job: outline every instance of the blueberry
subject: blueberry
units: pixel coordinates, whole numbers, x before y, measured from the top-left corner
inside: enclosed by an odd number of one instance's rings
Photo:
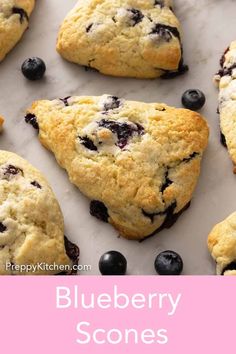
[[[118,143],[117,141],[117,146],[119,146],[121,150],[122,149],[127,145],[129,138],[131,138],[136,132],[139,136],[140,135],[144,134],[144,129],[141,125],[137,123],[137,124],[133,123],[131,126],[131,124],[123,123],[106,119],[102,119],[99,123],[99,127],[103,127],[110,130],[113,133],[117,135]]]
[[[93,151],[97,151],[98,150],[96,146],[91,139],[90,139],[86,136],[84,137],[79,137],[81,144],[88,149]]]
[[[60,98],[59,100],[63,102],[66,107],[69,106],[69,102],[68,101],[71,97],[72,96],[68,96],[64,98]]]
[[[121,104],[121,102],[120,98],[119,98],[115,96],[108,96],[106,102],[104,104],[104,110],[107,111],[119,108]]]
[[[107,208],[104,203],[101,202],[96,200],[92,200],[90,204],[90,214],[100,220],[104,222],[108,222],[109,216]]]
[[[154,6],[160,6],[162,9],[165,5],[163,0],[155,0],[154,2]]]
[[[197,110],[201,109],[204,105],[206,100],[205,96],[203,92],[197,89],[190,89],[186,91],[185,91],[183,95],[182,96],[182,105],[188,109],[196,111]]]
[[[158,23],[157,25],[156,23],[152,30],[150,34],[157,34],[159,37],[168,42],[172,39],[172,36],[174,36],[180,40],[180,35],[179,30],[175,27]]]
[[[4,174],[3,172],[4,176],[6,176],[8,179],[10,176],[11,175],[16,175],[21,174],[23,177],[23,170],[10,164],[11,165],[6,166],[4,169]]]
[[[220,60],[220,66],[223,68],[225,60],[225,56],[228,52],[230,49],[230,47],[227,47],[224,52]]]
[[[168,176],[168,168],[167,171],[165,173],[164,180],[163,184],[162,184],[160,189],[161,193],[162,193],[174,182],[170,180]]]
[[[114,251],[109,251],[102,255],[99,261],[99,269],[102,275],[125,275],[127,268],[127,263],[126,259],[120,252]]]
[[[20,22],[21,24],[25,21],[23,20],[29,21],[29,17],[26,11],[22,8],[16,7],[14,6],[12,9],[12,14],[18,14],[19,16]]]
[[[65,235],[64,237],[64,241],[66,253],[69,258],[70,258],[73,267],[70,270],[61,272],[56,275],[76,275],[77,273],[77,269],[76,269],[78,265],[80,253],[80,250],[78,246],[70,241],[69,240]]]
[[[160,275],[180,275],[183,269],[183,263],[182,259],[176,252],[172,251],[164,251],[159,254],[156,258],[154,264],[156,272]]]
[[[31,57],[33,58],[29,58],[24,61],[21,68],[23,75],[28,79],[34,81],[34,80],[38,80],[42,78],[46,70],[46,66],[43,60],[39,58],[35,57]]]
[[[226,76],[232,76],[233,72],[234,69],[235,71],[236,67],[236,64],[235,63],[233,64],[229,67],[220,69],[217,74],[218,75],[221,77]]]
[[[34,182],[31,182],[31,186],[32,185],[35,187],[39,189],[42,189],[41,185],[36,181],[32,181]]]
[[[86,27],[86,31],[87,33],[90,32],[91,28],[92,30],[93,23],[92,23]]]
[[[236,270],[236,261],[234,261],[232,262],[226,266],[223,270],[221,275],[225,275],[223,274],[227,271],[232,271]]]
[[[184,64],[183,57],[181,57],[181,59],[179,63],[178,69],[172,71],[164,70],[164,74],[160,77],[165,80],[172,79],[181,75],[185,74],[189,69],[188,65]]]
[[[27,113],[29,114],[26,114],[25,118],[25,122],[32,125],[34,129],[39,130],[39,126],[37,121],[37,117],[33,114],[31,113]]]
[[[220,138],[221,144],[225,147],[227,147],[226,139],[224,134],[222,133],[220,133]]]
[[[133,8],[132,9],[128,9],[128,11],[129,11],[131,15],[131,19],[133,23],[133,27],[134,26],[139,23],[143,20],[144,16],[141,11]]]
[[[75,244],[69,241],[69,239],[65,236],[64,235],[64,240],[66,252],[68,256],[72,261],[74,265],[78,264],[79,257],[80,253],[79,247]]]

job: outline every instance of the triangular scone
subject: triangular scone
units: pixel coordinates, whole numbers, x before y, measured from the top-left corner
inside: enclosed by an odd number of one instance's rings
[[[236,275],[236,212],[230,215],[230,216],[220,223],[215,226],[209,235],[208,240],[208,247],[211,254],[213,258],[216,262],[216,269],[217,275]]]
[[[35,0],[0,0],[0,61],[2,61],[6,55],[16,44],[21,38],[23,34],[28,27],[29,17],[34,7]]]
[[[236,41],[233,41],[230,46],[225,52],[220,60],[221,68],[214,78],[216,83],[219,87],[219,110],[220,116],[221,138],[222,143],[227,147],[230,155],[232,159],[234,166],[234,173],[236,173]]]
[[[78,248],[66,239],[64,241],[64,228],[63,217],[57,201],[48,183],[39,171],[32,166],[24,159],[13,153],[5,151],[0,151],[0,274],[31,274],[35,275],[40,274],[45,274],[72,273],[70,267],[78,261]],[[25,266],[29,267],[26,272]]]
[[[189,68],[183,64],[181,40],[181,32],[179,22],[172,10],[172,0],[84,0],[80,2],[69,12],[60,29],[57,44],[57,50],[64,58],[70,61],[84,66],[93,68],[104,74],[115,76],[143,78],[154,78],[162,76],[168,78],[184,72]]]
[[[0,132],[1,132],[3,127],[4,119],[1,115],[0,117]]]
[[[35,128],[39,128],[39,137],[43,145],[54,153],[59,164],[67,170],[70,180],[87,196],[92,200],[90,208],[91,214],[114,225],[124,237],[135,239],[143,239],[161,228],[170,227],[177,218],[180,212],[188,206],[199,175],[201,158],[208,141],[208,127],[204,119],[197,113],[188,110],[172,108],[162,104],[148,104],[140,102],[127,101],[114,96],[104,95],[100,97],[69,97],[52,101],[44,100],[33,103],[26,116],[26,122],[31,123]]]

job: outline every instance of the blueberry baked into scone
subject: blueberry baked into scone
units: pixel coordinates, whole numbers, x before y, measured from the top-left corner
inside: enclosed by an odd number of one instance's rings
[[[221,139],[222,144],[228,149],[230,155],[233,162],[234,168],[234,173],[236,173],[236,41],[231,43],[230,47],[227,48],[220,61],[221,68],[215,76],[214,80],[216,84],[219,88],[219,111],[220,117]]]
[[[72,265],[78,263],[79,252],[78,247],[70,242],[64,235],[64,226],[63,217],[57,201],[48,183],[39,171],[18,155],[5,151],[0,151],[0,274],[3,275],[46,274],[72,274]],[[28,273],[21,271],[21,266],[30,266],[33,268]],[[47,266],[40,266],[41,262]]]
[[[217,275],[236,275],[236,212],[230,215],[230,216],[220,223],[216,225],[210,233],[208,239],[208,247],[211,254],[213,258],[216,262],[216,269]]]
[[[23,34],[28,27],[29,17],[34,7],[35,0],[0,0],[0,62],[5,58],[6,54],[12,49],[21,38]]]
[[[188,70],[187,66],[183,64],[180,23],[173,12],[172,0],[82,0],[70,11],[62,24],[58,35],[57,46],[57,50],[66,60],[88,67],[93,68],[106,75],[141,78],[154,78],[162,76],[164,78],[170,78],[183,73]]]
[[[28,111],[25,120],[39,131],[39,139],[43,145],[54,153],[59,165],[66,169],[70,179],[85,195],[91,199],[90,210],[91,214],[104,221],[111,223],[126,238],[141,240],[161,229],[170,227],[177,219],[181,212],[188,207],[199,175],[202,156],[208,140],[208,127],[205,121],[198,113],[183,109],[178,109],[155,103],[151,104],[129,101],[114,96],[105,95],[98,97],[67,97],[63,99],[35,101]]]

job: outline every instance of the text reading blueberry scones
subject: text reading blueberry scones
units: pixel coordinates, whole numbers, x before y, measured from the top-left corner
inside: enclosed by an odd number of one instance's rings
[[[187,70],[187,66],[183,65],[181,40],[180,25],[178,20],[172,11],[172,0],[83,0],[78,3],[67,16],[62,25],[58,36],[57,47],[58,52],[66,59],[75,63],[96,69],[104,74],[115,76],[134,77],[140,78],[171,77],[181,73]]]
[[[0,61],[2,61],[6,55],[16,44],[20,39],[25,31],[28,27],[29,17],[34,7],[35,0],[0,0],[0,57]]]
[[[100,97],[68,97],[51,101],[45,100],[33,103],[26,116],[26,122],[31,123],[39,132],[39,137],[43,145],[54,153],[59,164],[67,170],[71,181],[87,196],[92,200],[90,208],[91,214],[114,225],[126,238],[141,239],[153,233],[158,229],[171,226],[181,212],[188,206],[199,175],[201,158],[208,141],[208,128],[204,119],[197,113],[183,109],[177,109],[161,104],[149,104],[138,102],[127,101],[114,96],[105,95]]]
[[[209,235],[208,240],[208,247],[211,254],[213,258],[216,262],[216,267],[217,275],[236,275],[236,211],[223,221],[215,226]]]
[[[4,151],[0,151],[0,274],[45,274],[72,273],[71,266],[78,262],[78,248],[67,240],[64,236],[64,230],[63,217],[60,208],[52,191],[47,182],[40,172],[23,159],[15,154]],[[22,267],[29,266],[28,272],[21,271]],[[48,269],[44,267],[41,263],[45,264]]]
[[[220,60],[221,68],[214,78],[216,83],[219,87],[219,110],[220,116],[221,136],[221,140],[224,146],[226,146],[232,159],[234,166],[234,173],[236,173],[236,41],[233,41],[230,46],[225,52]]]

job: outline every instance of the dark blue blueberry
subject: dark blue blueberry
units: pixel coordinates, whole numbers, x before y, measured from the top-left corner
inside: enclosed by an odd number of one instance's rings
[[[64,104],[65,106],[69,106],[68,99],[72,98],[70,97],[72,96],[68,96],[64,98],[60,98],[60,99]]]
[[[230,49],[230,47],[227,47],[222,56],[220,60],[220,66],[223,68],[225,60],[225,56]]]
[[[168,169],[165,174],[165,179],[163,184],[162,185],[160,190],[162,194],[173,182],[169,179],[168,174]]]
[[[79,257],[80,253],[79,247],[70,241],[68,239],[65,235],[64,237],[64,241],[66,253],[72,263],[72,267],[69,271],[65,272],[58,273],[57,275],[76,275],[77,273],[76,267],[73,269],[73,265],[74,266],[78,266]]]
[[[106,222],[108,222],[109,216],[107,208],[102,202],[96,200],[92,200],[90,204],[90,214],[100,220]]]
[[[173,202],[166,210],[166,217],[164,223],[156,230],[153,233],[138,242],[143,242],[149,238],[153,236],[157,233],[161,231],[166,228],[168,229],[169,228],[176,222],[182,213],[190,207],[191,202],[187,203],[184,207],[183,209],[176,213],[174,213],[174,211],[177,205],[176,202]],[[152,214],[144,212],[144,210],[142,210],[143,213],[147,218],[148,216],[153,223],[155,215],[159,215],[157,214]]]
[[[129,11],[131,15],[131,19],[133,23],[133,27],[134,26],[141,22],[144,17],[144,16],[140,10],[132,8],[133,9],[128,9],[128,11]]]
[[[102,255],[99,261],[99,269],[102,275],[113,275],[119,276],[124,275],[126,274],[127,266],[127,261],[125,257],[119,252],[115,251],[109,251]]]
[[[186,91],[185,91],[183,95],[182,96],[182,103],[185,108],[196,111],[197,110],[201,109],[204,105],[206,101],[206,100],[205,96],[203,92],[197,89],[190,89]]]
[[[156,34],[160,36],[163,39],[168,42],[172,39],[172,36],[174,36],[180,40],[180,34],[177,28],[168,25],[160,24],[155,24],[155,25],[152,30],[150,34]]]
[[[28,79],[32,81],[38,80],[42,78],[43,77],[46,70],[46,66],[43,60],[37,57],[31,57],[33,58],[29,58],[24,61],[21,68],[23,75]]]
[[[227,148],[226,138],[225,137],[223,133],[221,131],[220,136],[220,140],[222,145]]]
[[[81,144],[88,149],[93,151],[97,151],[98,150],[96,146],[91,139],[86,136],[84,137],[79,137]]]
[[[25,122],[32,125],[34,129],[39,130],[39,127],[36,116],[34,114],[30,113],[28,113],[25,117]]]
[[[32,185],[35,187],[39,189],[42,189],[41,185],[36,181],[32,181],[34,182],[31,182],[31,186]]]
[[[1,221],[0,223],[0,233],[4,233],[7,229],[7,228]]]
[[[26,11],[22,8],[16,7],[14,6],[12,9],[12,14],[19,14],[20,16],[20,22],[23,23],[25,19],[28,21],[29,21],[29,17]]]
[[[79,257],[80,253],[79,247],[70,241],[68,239],[65,235],[64,237],[65,249],[68,256],[72,261],[72,262],[74,265],[78,264]]]
[[[179,275],[182,273],[183,267],[183,263],[182,259],[179,254],[173,251],[167,251],[161,252],[156,258],[154,264],[156,272],[160,275]]]
[[[169,228],[174,224],[178,217],[178,214],[174,214],[174,211],[177,205],[176,201],[173,202],[173,203],[162,212],[153,213],[149,213],[142,209],[142,212],[144,216],[149,218],[153,224],[155,216],[166,216],[164,223],[162,224],[162,228]]]
[[[183,48],[180,40],[181,50],[181,57],[179,63],[178,68],[179,69],[171,71],[165,70],[164,69],[165,73],[160,77],[163,79],[171,79],[181,75],[185,74],[189,69],[188,65],[184,64],[183,53]]]
[[[165,5],[165,1],[163,0],[154,0],[154,6],[160,6],[162,9]]]
[[[119,108],[121,103],[121,101],[118,97],[114,96],[110,96],[108,97],[107,98],[107,102],[104,103],[104,110],[107,111]]]
[[[236,70],[236,63],[234,63],[234,64],[227,68],[223,68],[218,71],[217,75],[221,76],[220,77],[226,76],[230,75],[228,76],[232,76],[232,73],[235,68]]]
[[[236,261],[234,261],[232,262],[224,268],[221,275],[225,275],[223,274],[227,271],[235,271],[236,269]]]
[[[92,23],[86,27],[86,31],[87,33],[90,32],[91,29],[93,25],[93,23]]]
[[[167,79],[165,80],[172,79],[181,75],[185,74],[189,69],[188,65],[184,64],[183,62],[183,58],[181,58],[178,68],[176,71],[172,71],[164,70],[164,74],[160,77],[163,79]]]
[[[15,175],[19,174],[23,175],[23,170],[19,168],[12,165],[8,165],[8,166],[4,168],[4,176],[5,176],[9,177],[11,175]]]
[[[127,145],[129,138],[133,136],[134,133],[138,133],[136,134],[141,135],[144,133],[144,128],[139,124],[132,124],[123,123],[106,119],[102,119],[99,123],[99,127],[103,127],[110,130],[115,134],[117,135],[118,143],[117,141],[117,146],[118,146],[122,149]]]

